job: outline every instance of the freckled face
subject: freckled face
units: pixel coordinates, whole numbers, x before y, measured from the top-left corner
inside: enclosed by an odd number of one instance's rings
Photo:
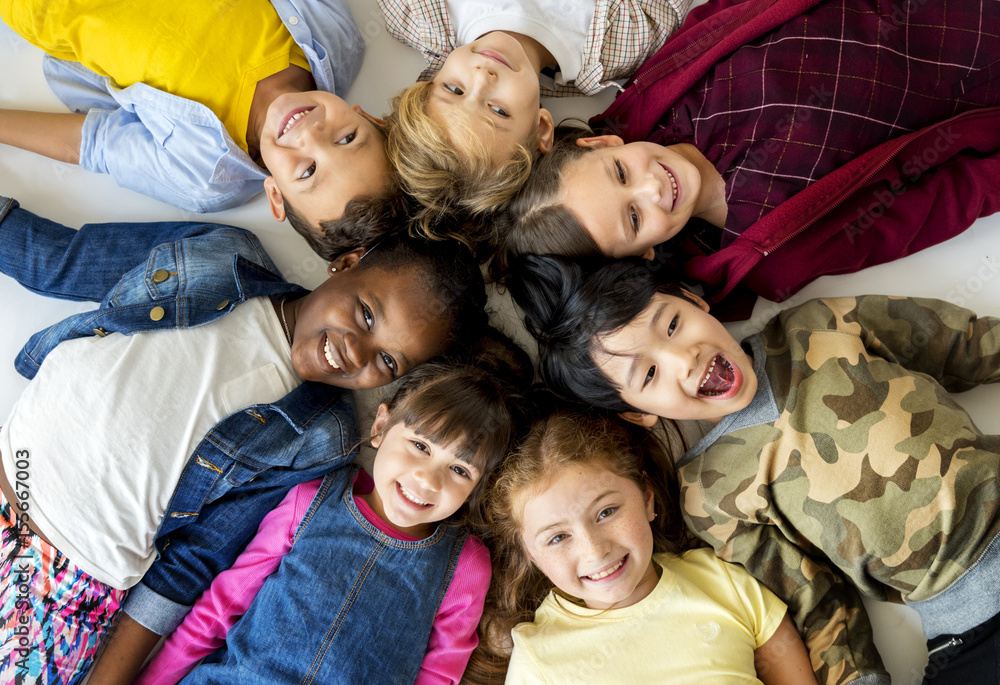
[[[360,269],[356,267],[333,272],[326,281],[308,295],[286,305],[293,325],[292,363],[302,378],[349,389],[374,388],[391,382],[419,364],[444,351],[445,345],[445,320],[434,312],[435,298],[427,292],[422,278],[415,268],[405,268],[389,273],[379,268]]]
[[[523,508],[521,534],[525,549],[538,568],[565,594],[583,600],[587,607],[595,609],[618,608],[632,605],[649,595],[658,580],[652,561],[653,537],[650,522],[654,519],[652,491],[642,491],[634,481],[621,477],[600,465],[569,465],[557,471],[538,493],[528,497]]]
[[[751,359],[721,323],[707,312],[707,306],[699,298],[696,304],[680,298],[658,293],[643,312],[618,331],[603,338],[594,354],[595,362],[605,375],[621,388],[621,398],[644,413],[672,419],[699,419],[717,423],[722,417],[748,406],[756,391],[757,383]]]
[[[378,449],[373,468],[374,497],[367,500],[376,512],[400,531],[420,538],[431,533],[434,524],[454,514],[464,504],[482,475],[476,466],[457,457],[453,445],[439,445],[403,423],[398,423],[372,442]]]
[[[517,145],[524,142],[538,127],[541,114],[539,78],[522,47],[513,37],[496,30],[452,51],[434,79],[428,105],[430,115],[449,129],[470,127],[477,137],[486,142],[493,141],[494,159],[499,163],[509,158]]]
[[[376,195],[390,187],[390,167],[384,148],[384,137],[370,116],[357,105],[349,105],[336,95],[320,90],[300,93],[288,93],[276,98],[269,108],[260,138],[260,154],[271,176],[265,183],[271,204],[287,201],[313,226],[319,226],[320,221],[340,218],[347,203],[356,197]]]

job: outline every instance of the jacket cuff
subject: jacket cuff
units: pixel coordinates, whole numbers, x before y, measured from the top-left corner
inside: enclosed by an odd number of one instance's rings
[[[851,685],[891,685],[891,680],[888,675],[875,673],[869,673],[853,680],[849,681]]]
[[[17,208],[19,204],[15,199],[0,195],[0,222],[4,219],[9,211]]]
[[[182,605],[165,598],[141,583],[130,590],[123,609],[131,618],[149,630],[159,635],[167,635],[179,625],[190,610],[192,606]]]

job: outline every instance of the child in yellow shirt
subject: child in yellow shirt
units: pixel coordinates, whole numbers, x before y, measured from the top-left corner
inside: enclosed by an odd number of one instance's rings
[[[264,189],[275,219],[289,221],[321,253],[317,232],[331,228],[351,200],[388,194],[391,186],[381,121],[341,99],[359,69],[365,45],[344,0],[214,0],[210,3],[73,0],[40,3],[29,0],[1,0],[0,17],[12,29],[48,54],[43,67],[50,87],[74,113],[45,113],[0,109],[0,141],[111,176],[120,185],[191,211],[212,212],[240,205]]]

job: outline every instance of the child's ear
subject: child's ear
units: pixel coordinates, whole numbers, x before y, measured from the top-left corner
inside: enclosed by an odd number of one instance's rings
[[[656,518],[655,505],[655,498],[652,488],[646,487],[644,496],[647,518],[651,523]]]
[[[651,247],[640,256],[645,260],[652,261],[655,259],[655,247]]]
[[[367,249],[362,247],[354,249],[337,256],[328,266],[328,273],[332,273],[346,270],[354,267],[360,260],[362,256],[366,253]]]
[[[550,111],[544,108],[540,108],[538,116],[538,136],[539,140],[538,149],[543,154],[547,154],[551,149],[554,143],[554,120]]]
[[[370,444],[377,449],[382,441],[383,435],[383,431],[388,424],[389,418],[389,411],[386,403],[380,403],[377,409],[376,416],[371,427],[370,438]]]
[[[599,149],[609,147],[623,146],[624,142],[622,138],[616,135],[601,135],[599,136],[584,137],[577,139],[577,145],[583,147],[589,147],[593,149]]]
[[[709,304],[703,299],[697,295],[686,290],[687,289],[682,289],[684,294],[688,299],[701,308],[707,313],[710,309]]]
[[[368,113],[361,108],[360,105],[355,104],[350,107],[367,120],[381,128],[385,128],[386,122],[382,119],[374,116]]]
[[[285,221],[286,215],[282,196],[272,176],[268,176],[264,181],[264,189],[273,215],[276,220],[280,222]]]
[[[652,427],[658,419],[656,415],[638,412],[620,412],[619,416],[625,420],[637,425],[647,428]]]

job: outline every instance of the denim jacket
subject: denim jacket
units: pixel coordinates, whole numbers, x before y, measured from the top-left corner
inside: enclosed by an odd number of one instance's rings
[[[77,231],[22,210],[11,200],[0,197],[0,270],[39,294],[82,300],[102,300],[96,310],[75,314],[32,336],[14,362],[19,373],[32,379],[50,351],[64,340],[116,332],[127,334],[204,325],[223,317],[249,298],[305,291],[283,279],[254,234],[239,228],[204,223],[168,222],[149,224],[88,224]],[[160,555],[138,586],[131,590],[125,608],[134,619],[160,635],[173,629],[216,574],[229,567],[268,511],[277,505],[291,486],[325,474],[350,462],[358,439],[352,393],[322,384],[307,381],[275,403],[251,406],[227,416],[208,432],[188,461],[157,531],[156,545]]]
[[[390,537],[370,523],[358,510],[351,491],[356,468],[345,468],[326,477],[295,533],[293,544],[275,573],[268,577],[245,614],[228,632],[225,644],[184,679],[185,685],[208,683],[219,685],[268,685],[294,683],[409,685],[415,681],[425,655],[438,608],[454,576],[466,534],[441,524],[427,539],[406,542]]]
[[[79,64],[47,56],[42,68],[53,93],[73,112],[86,113],[78,164],[91,171],[110,174],[117,184],[186,210],[201,212],[214,212],[241,205],[262,191],[267,172],[256,165],[235,143],[216,115],[207,106],[140,83],[123,88]],[[365,43],[344,0],[270,0],[286,28],[306,55],[317,89],[344,96],[360,68]]]

